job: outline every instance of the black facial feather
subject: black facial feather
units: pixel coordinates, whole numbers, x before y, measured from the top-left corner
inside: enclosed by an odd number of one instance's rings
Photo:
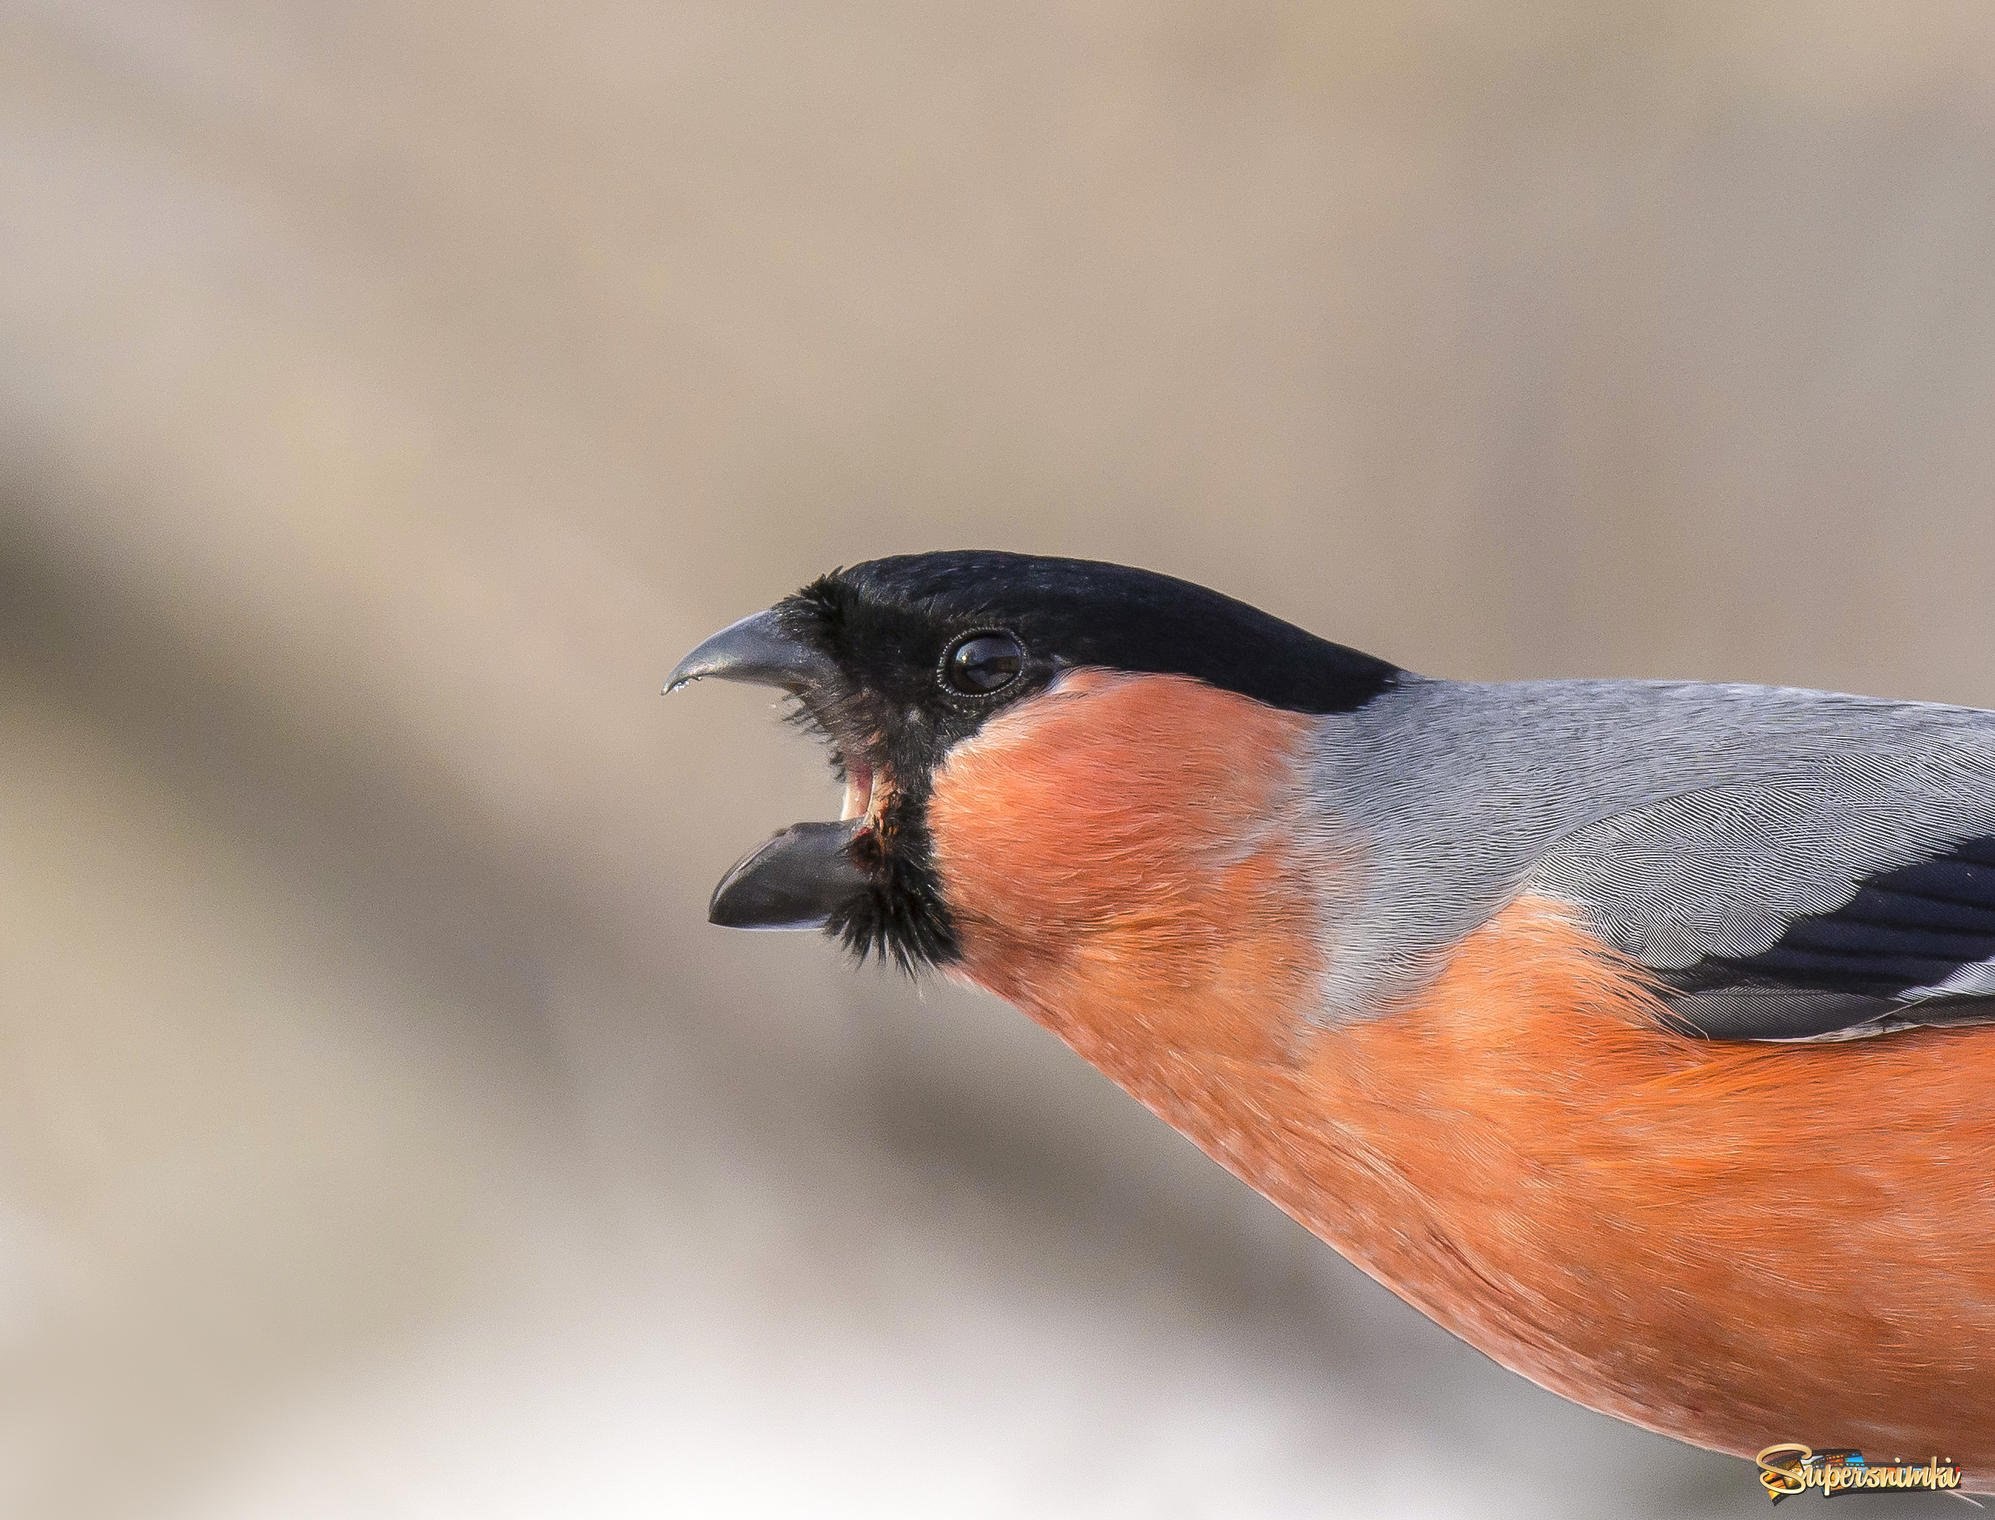
[[[858,844],[875,879],[867,894],[833,916],[825,927],[862,961],[869,954],[885,955],[911,975],[926,965],[942,965],[954,960],[961,953],[933,862],[926,822],[927,783],[924,779],[919,792],[899,791],[888,803],[878,831],[862,835]]]
[[[891,776],[894,789],[877,829],[860,837],[876,882],[866,896],[827,925],[855,954],[884,953],[909,970],[955,959],[958,939],[928,845],[927,808],[933,773],[950,748],[1004,708],[1043,690],[1065,670],[1083,667],[1189,676],[1272,705],[1314,715],[1353,710],[1391,686],[1403,673],[1384,661],[1326,641],[1240,602],[1186,581],[1110,564],[988,551],[961,551],[887,558],[833,571],[777,605],[783,629],[828,655],[839,677],[799,694],[794,719],[823,737],[840,772],[855,759]],[[1016,676],[989,692],[955,690],[944,678],[943,661],[959,639],[984,632],[1010,635],[1024,648]]]
[[[881,634],[960,633],[988,625],[1017,634],[1044,674],[1058,667],[1099,666],[1131,672],[1187,675],[1277,707],[1319,715],[1356,709],[1391,685],[1402,672],[1385,661],[1327,641],[1237,600],[1173,577],[1111,564],[992,551],[960,551],[877,559],[816,582],[834,597],[850,597],[845,613],[855,646]]]

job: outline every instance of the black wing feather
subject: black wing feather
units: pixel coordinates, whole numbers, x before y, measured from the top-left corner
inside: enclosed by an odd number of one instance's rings
[[[1690,1032],[1717,1039],[1811,1039],[1897,1027],[1983,1021],[1995,1016],[1995,999],[1985,994],[1932,994],[1966,967],[1995,959],[1995,836],[1958,842],[1929,859],[1880,873],[1862,884],[1852,900],[1839,910],[1796,918],[1771,947],[1750,957],[1710,957],[1668,976],[1673,1016]]]

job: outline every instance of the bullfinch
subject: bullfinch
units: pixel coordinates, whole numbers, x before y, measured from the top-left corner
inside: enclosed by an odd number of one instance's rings
[[[1502,1364],[1581,1404],[1708,1448],[1748,1456],[1782,1440],[1959,1464],[1975,1489],[1995,1485],[1995,1029],[1995,711],[1749,685],[1592,679],[1473,683],[1419,676],[1186,581],[1109,564],[981,551],[889,557],[832,573],[703,642],[671,673],[668,690],[708,677],[762,683],[787,691],[845,783],[841,817],[787,827],[725,875],[710,903],[717,925],[824,929],[855,951],[963,979],[1015,1005],[1377,1280]]]

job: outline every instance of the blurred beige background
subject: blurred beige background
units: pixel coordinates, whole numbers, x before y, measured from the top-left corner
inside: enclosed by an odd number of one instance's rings
[[[1002,1006],[848,967],[821,940],[710,931],[704,894],[736,854],[832,797],[820,761],[739,689],[656,701],[659,677],[694,639],[833,564],[911,548],[987,545],[1121,558],[1197,578],[1419,669],[1473,676],[1591,672],[1751,678],[1995,704],[1995,13],[1983,5],[929,4],[72,4],[14,0],[0,15],[0,1514],[87,1520],[139,1517],[1741,1515],[1764,1508],[1747,1469],[1570,1408],[1466,1351],[1316,1245]]]

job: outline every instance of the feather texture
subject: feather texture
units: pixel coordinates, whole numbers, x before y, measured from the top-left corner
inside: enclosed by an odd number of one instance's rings
[[[1327,820],[1364,831],[1369,857],[1355,905],[1323,931],[1336,952],[1325,982],[1324,1022],[1366,1017],[1431,981],[1455,944],[1526,891],[1564,902],[1609,946],[1660,975],[1682,1029],[1731,1039],[1801,1039],[1986,1018],[1995,980],[1995,714],[1972,709],[1730,684],[1568,681],[1489,685],[1409,680],[1358,711],[1319,720],[1311,785]]]

